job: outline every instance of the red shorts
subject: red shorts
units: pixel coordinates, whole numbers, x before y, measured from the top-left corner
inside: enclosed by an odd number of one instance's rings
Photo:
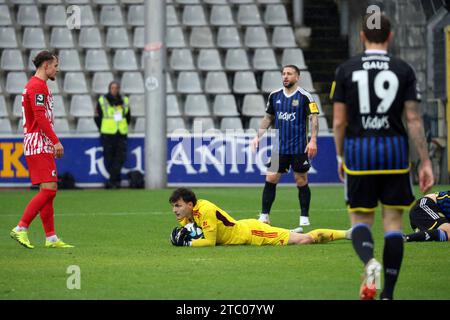
[[[35,185],[40,184],[46,182],[57,182],[58,180],[55,160],[53,154],[45,153],[34,155],[25,156],[28,167],[32,184]]]

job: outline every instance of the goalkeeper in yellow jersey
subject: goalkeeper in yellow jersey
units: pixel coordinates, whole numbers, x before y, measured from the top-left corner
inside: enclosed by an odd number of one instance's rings
[[[342,239],[348,239],[348,232],[344,230],[318,229],[312,231],[305,234],[292,232],[287,229],[274,227],[254,219],[250,219],[236,220],[223,210],[214,204],[206,200],[197,199],[195,193],[186,188],[177,188],[170,197],[169,201],[172,206],[174,213],[181,226],[194,222],[202,229],[204,238],[194,239],[186,228],[180,227],[175,228],[171,235],[172,244],[179,246],[187,246],[200,247],[220,245],[279,245],[324,243],[330,241]]]

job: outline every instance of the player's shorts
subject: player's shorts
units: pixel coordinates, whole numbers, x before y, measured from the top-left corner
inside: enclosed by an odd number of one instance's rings
[[[278,173],[285,173],[289,172],[289,168],[292,167],[293,171],[299,173],[307,173],[311,166],[308,157],[306,153],[295,155],[286,155],[274,153],[270,159],[266,166],[269,172]]]
[[[58,180],[55,160],[53,154],[45,153],[34,155],[25,156],[28,167],[32,184],[35,185],[40,184],[46,182],[57,182]]]
[[[412,187],[409,173],[404,174],[354,175],[346,174],[346,198],[349,212],[373,212],[377,206],[379,200],[385,208],[404,209],[409,209],[414,202],[415,198],[412,191]]]
[[[258,220],[254,219],[246,219],[242,220],[239,220],[239,223],[246,225],[250,234],[250,238],[247,244],[260,246],[267,245],[287,245],[289,240],[290,235],[290,231],[286,229],[281,228],[273,227]]]
[[[410,221],[411,227],[415,232],[422,231],[437,229],[441,225],[449,222],[444,215],[440,212],[439,208],[435,202],[431,199],[427,197],[423,197],[418,200],[415,205],[411,208],[410,213]]]

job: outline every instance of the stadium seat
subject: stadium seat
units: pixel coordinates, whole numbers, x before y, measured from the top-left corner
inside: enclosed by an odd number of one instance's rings
[[[177,91],[180,93],[187,93],[185,94],[194,93],[201,93],[203,92],[198,73],[196,72],[195,72],[184,71],[179,74],[177,82]]]
[[[262,82],[262,86],[261,88],[264,93],[269,93],[276,90],[280,89],[283,86],[282,81],[282,76],[280,72],[278,71],[265,71],[263,74]]]
[[[297,46],[294,34],[292,29],[293,28],[289,26],[287,27],[282,27],[278,26],[274,28],[274,29],[272,37],[272,45],[276,48],[298,47]]]
[[[102,48],[102,38],[99,29],[96,27],[84,27],[80,29],[79,42],[80,47],[89,49],[92,48]]]
[[[279,69],[274,52],[271,48],[267,48],[261,49],[263,48],[259,48],[255,50],[255,51],[253,59],[253,66],[255,70],[277,70]]]
[[[310,92],[315,92],[315,89],[314,89],[311,75],[309,71],[301,71],[300,76],[299,82],[299,86]]]
[[[80,5],[79,7],[80,9],[81,27],[85,27],[94,26],[96,25],[96,21],[94,17],[94,14],[90,5]]]
[[[76,129],[76,133],[78,134],[89,133],[98,133],[98,129],[95,122],[93,118],[78,118]]]
[[[312,94],[313,99],[316,103],[317,106],[319,110],[319,114],[323,114],[323,112],[320,98],[318,94]]]
[[[135,133],[145,133],[145,118],[143,117],[138,117],[136,120],[135,125],[133,131]]]
[[[17,21],[18,25],[23,26],[39,26],[41,25],[41,21],[39,13],[37,6],[33,5],[19,5],[18,10],[17,17]]]
[[[0,30],[0,48],[16,48],[17,46],[17,41],[16,34],[14,28],[10,27],[1,27]]]
[[[175,92],[174,89],[172,78],[168,72],[166,74],[166,92],[169,93],[173,93]]]
[[[285,6],[283,4],[280,4],[276,5],[267,5],[266,8],[264,16],[264,20],[267,25],[288,25],[289,23],[289,19],[288,19]]]
[[[6,77],[6,92],[9,94],[21,94],[28,80],[25,72],[9,72]]]
[[[131,49],[118,49],[115,53],[113,63],[113,67],[115,70],[124,71],[131,71],[138,70],[138,67],[136,57],[134,51]]]
[[[60,93],[58,82],[58,78],[54,81],[47,81],[47,84],[48,88],[52,94],[56,94]]]
[[[85,64],[85,69],[88,71],[109,71],[109,66],[107,56],[105,50],[101,49],[90,49],[86,51]]]
[[[59,67],[61,71],[80,71],[82,70],[80,60],[78,53],[78,51],[74,49],[66,49],[64,50],[60,50],[59,53]]]
[[[120,6],[116,5],[103,5],[105,6],[101,6],[100,13],[100,24],[104,26],[123,26],[124,24],[123,16],[121,10]]]
[[[117,4],[118,2],[118,0],[92,0],[94,4],[104,5],[109,4],[107,5]]]
[[[130,95],[129,98],[130,110],[130,114],[134,117],[138,117],[145,116],[145,96],[143,95]]]
[[[246,4],[244,5],[240,5],[238,10],[237,19],[238,24],[243,25],[261,25],[262,23],[261,17],[258,8],[255,4]]]
[[[171,117],[171,118],[167,118],[166,123],[166,129],[167,133],[173,133],[175,130],[180,129],[186,129],[186,125],[182,117]]]
[[[94,108],[91,97],[90,95],[73,95],[71,101],[70,106],[70,110],[69,112],[71,117],[93,117],[94,115]]]
[[[64,134],[71,133],[71,131],[69,125],[68,120],[64,118],[55,118],[54,121],[54,130],[56,134]]]
[[[34,4],[35,1],[33,0],[10,0],[11,3],[16,5],[29,4]]]
[[[228,94],[224,95],[215,95],[215,97],[213,105],[213,115],[219,117],[239,116],[239,114],[237,110],[237,107],[234,95]]]
[[[176,95],[170,94],[171,95],[166,95],[166,115],[169,117],[177,117],[181,116],[180,108],[178,100]]]
[[[106,38],[106,46],[110,48],[129,48],[130,46],[128,35],[126,28],[120,27],[111,27],[107,29]]]
[[[205,95],[187,95],[187,96],[184,107],[184,113],[185,115],[190,117],[203,116],[210,116],[210,112],[207,100]]]
[[[166,25],[169,26],[176,26],[180,24],[178,16],[174,6],[170,5],[166,5]]]
[[[204,11],[202,6],[198,5],[189,5],[184,7],[182,15],[182,21],[183,25],[188,26],[203,26],[207,25],[207,22]]]
[[[280,3],[283,1],[281,0],[256,0],[257,3],[262,4],[275,4]]]
[[[171,69],[176,71],[189,70],[195,70],[195,68],[192,55],[190,50],[185,48],[183,49],[175,49],[173,50],[170,58],[169,63]]]
[[[235,4],[243,4],[252,3],[255,1],[253,0],[229,0],[230,3]]]
[[[324,116],[320,116],[318,117],[319,123],[319,132],[329,132],[329,128],[325,117]]]
[[[143,4],[144,2],[144,0],[120,0],[122,4]],[[172,2],[172,0],[168,0],[167,3]]]
[[[266,32],[264,27],[247,27],[245,34],[245,39],[244,41],[246,46],[252,48],[269,47],[269,44]]]
[[[214,26],[231,26],[235,24],[233,18],[232,12],[230,6],[226,5],[227,6],[219,5],[214,5],[211,10],[210,20],[210,24]]]
[[[54,27],[51,32],[50,41],[50,46],[54,48],[72,48],[74,47],[74,43],[71,31],[66,27]],[[41,48],[45,47],[45,42],[43,42],[44,37],[42,33],[42,41],[39,41],[36,46],[31,47],[34,48]]]
[[[0,118],[0,134],[12,134],[12,129],[10,121],[8,118]]]
[[[38,48],[42,48],[46,47],[46,44],[43,29],[41,28],[30,27],[26,27],[23,32],[23,36],[22,43],[23,47],[29,49]],[[59,44],[57,42],[54,46],[54,47]],[[63,46],[58,46],[59,49]]]
[[[223,94],[230,93],[230,90],[226,74],[223,72],[208,72],[205,82],[205,92],[209,94]]]
[[[0,5],[0,26],[7,26],[12,25],[12,22],[9,10],[7,5]]]
[[[217,38],[217,44],[219,48],[236,48],[241,47],[241,42],[240,38],[239,33],[236,27],[220,27],[218,31]]]
[[[66,117],[67,115],[64,100],[62,96],[60,95],[53,95],[53,112],[55,117]]]
[[[214,46],[213,36],[210,28],[208,27],[195,27],[191,29],[190,41],[190,45],[195,48],[213,48]]]
[[[84,73],[82,72],[68,72],[65,74],[64,81],[64,90],[66,93],[73,94],[81,94],[88,93],[88,89]]]
[[[198,66],[199,70],[210,71],[214,71],[223,70],[220,55],[217,49],[201,49],[198,58]]]
[[[249,130],[253,130],[257,131],[259,129],[261,122],[263,118],[261,117],[251,117],[249,121],[248,128]]]
[[[253,72],[247,71],[239,71],[235,73],[234,77],[233,88],[233,92],[240,94],[254,93],[258,93],[259,91],[256,84],[256,80]]]
[[[121,89],[122,93],[127,94],[144,94],[144,84],[143,77],[141,72],[125,72],[122,74],[121,83]]]
[[[225,68],[228,70],[236,71],[243,70],[249,70],[250,66],[246,50],[242,49],[228,49],[226,54],[225,61]]]
[[[91,0],[65,0],[66,4],[89,4],[89,1]]]
[[[211,5],[226,4],[227,4],[227,0],[204,0],[204,3]]]
[[[46,9],[44,21],[45,25],[54,27],[56,26],[61,27],[66,26],[66,21],[67,17],[66,12],[66,7],[62,5],[48,5]]]
[[[25,68],[22,55],[20,50],[14,49],[6,49],[2,51],[0,66],[2,70],[9,71],[21,71],[25,69]]]
[[[243,127],[241,119],[238,117],[225,117],[227,118],[222,118],[220,124],[220,129],[221,131],[232,130],[242,131],[243,133]]]
[[[63,0],[38,0],[36,1],[40,4],[53,5],[58,4],[62,4],[63,2]]]
[[[108,87],[110,82],[114,80],[113,74],[110,72],[95,72],[92,79],[92,92],[98,94],[106,94],[108,91]]]
[[[245,95],[243,103],[242,111],[242,115],[250,117],[260,117],[265,115],[265,110],[266,104],[264,99],[262,95],[256,94],[247,94],[249,95]]]
[[[128,7],[127,20],[128,25],[133,26],[144,26],[144,21],[145,13],[144,6],[142,5],[131,5]]]
[[[198,117],[194,118],[192,123],[191,130],[193,132],[204,132],[216,128],[214,122],[214,120],[210,117]]]
[[[0,95],[0,117],[8,117],[8,112],[5,97],[2,95]]]
[[[134,29],[133,40],[133,46],[136,48],[142,49],[144,48],[145,36],[144,31],[144,27],[137,27]]]
[[[302,50],[298,48],[289,48],[283,50],[282,59],[282,66],[290,64],[295,65],[301,70],[306,70],[307,68],[305,62],[304,56]]]
[[[183,31],[184,30],[180,27],[169,27],[166,29],[167,35],[166,34],[167,40],[167,47],[170,48],[182,48],[186,47],[186,43]]]
[[[22,110],[22,95],[17,95],[14,97],[13,106],[13,110],[12,114],[13,118],[21,118],[23,117]]]

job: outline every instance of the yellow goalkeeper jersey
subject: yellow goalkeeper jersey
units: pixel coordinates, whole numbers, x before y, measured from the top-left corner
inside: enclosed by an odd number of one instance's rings
[[[221,245],[264,245],[268,244],[277,245],[287,245],[289,237],[289,230],[280,228],[272,227],[254,219],[236,220],[225,211],[207,200],[199,199],[193,210],[193,218],[197,225],[203,229],[204,239],[198,239],[192,240],[192,246],[197,247]],[[179,222],[183,226],[190,221],[185,220]]]

